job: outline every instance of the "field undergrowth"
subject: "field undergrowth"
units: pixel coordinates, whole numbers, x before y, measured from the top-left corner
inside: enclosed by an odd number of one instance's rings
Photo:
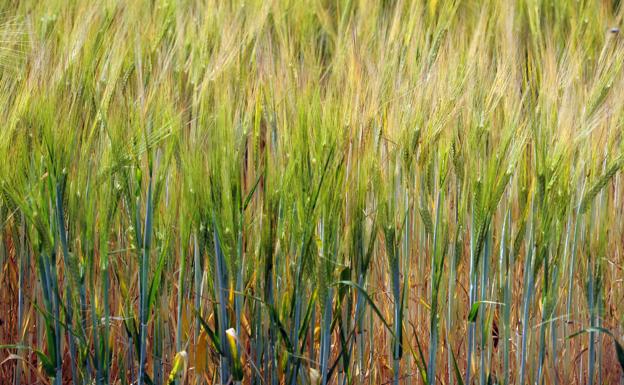
[[[624,7],[617,0],[432,0],[231,0],[101,0],[4,0],[0,7],[0,384],[185,384],[321,385],[382,384],[624,384],[624,190],[621,170],[624,166],[624,31],[620,31]]]

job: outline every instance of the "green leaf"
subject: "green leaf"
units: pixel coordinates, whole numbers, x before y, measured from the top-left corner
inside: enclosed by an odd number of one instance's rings
[[[212,342],[214,347],[218,352],[220,355],[224,356],[225,354],[223,349],[219,338],[202,317],[197,309],[194,309],[194,311],[199,320],[202,327],[206,332]]]
[[[451,355],[453,362],[454,372],[456,380],[458,384],[459,385],[464,385],[464,384],[460,370],[457,363],[456,358],[452,349],[450,349]]]
[[[498,305],[504,306],[504,303],[492,301],[484,300],[480,300],[482,301],[476,301],[472,306],[468,316],[468,321],[472,323],[475,322],[478,315],[479,308],[481,304],[485,304]]]
[[[154,304],[156,297],[156,295],[160,287],[161,278],[165,263],[166,259],[165,257],[167,253],[166,253],[164,247],[160,254],[161,254],[159,259],[158,264],[149,288],[148,301],[148,314],[149,314]]]
[[[395,337],[396,337],[389,324],[385,319],[380,311],[376,305],[372,300],[366,290],[360,286],[356,283],[351,281],[338,281],[335,285],[345,285],[350,286],[359,290],[371,307],[376,314],[380,319],[388,331]]]
[[[624,374],[624,349],[620,343],[614,338],[614,340],[617,356],[620,366]]]
[[[480,302],[478,301],[473,304],[468,316],[468,321],[472,323],[474,323],[475,322],[477,317],[480,304]]]
[[[600,327],[591,327],[584,329],[580,330],[568,336],[567,338],[570,339],[585,333],[593,332],[602,333],[609,335],[613,340],[615,345],[616,353],[620,367],[624,373],[624,349],[615,336],[608,329]]]
[[[429,382],[427,378],[427,362],[425,359],[421,344],[417,334],[415,332],[414,334],[420,358],[420,363],[421,361],[422,365],[418,365],[420,369],[421,375],[423,382],[427,385],[429,385]]]
[[[41,362],[44,369],[46,373],[49,377],[51,377],[55,376],[56,372],[55,370],[55,366],[52,360],[52,359],[42,352],[38,350],[34,350],[34,351]]]
[[[243,206],[243,211],[245,211],[253,196],[256,190],[263,175],[263,173],[260,173],[254,185],[247,195],[244,201]]]

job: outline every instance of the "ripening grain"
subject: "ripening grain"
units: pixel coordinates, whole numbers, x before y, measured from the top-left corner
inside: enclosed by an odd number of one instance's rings
[[[624,166],[624,36],[619,30],[624,11],[619,1],[515,0],[251,0],[15,1],[0,2],[0,318],[0,384],[177,384],[313,385],[406,384],[618,384],[624,382],[624,192],[621,170]]]

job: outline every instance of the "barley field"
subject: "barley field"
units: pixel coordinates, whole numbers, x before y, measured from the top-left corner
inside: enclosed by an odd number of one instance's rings
[[[98,385],[109,384],[357,385],[624,384],[624,135],[624,31],[620,31],[624,10],[619,0],[46,0],[2,0],[0,12],[0,384]]]

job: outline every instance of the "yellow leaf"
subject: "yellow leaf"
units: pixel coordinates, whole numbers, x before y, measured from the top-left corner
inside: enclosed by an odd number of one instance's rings
[[[168,378],[168,384],[170,385],[174,383],[178,375],[181,374],[184,378],[184,374],[187,370],[188,358],[186,351],[181,351],[176,354],[172,368],[172,369]]]
[[[195,347],[196,350],[195,355],[195,369],[198,374],[202,374],[206,372],[208,368],[207,367],[207,358],[208,342],[208,338],[206,332],[202,329]]]
[[[234,294],[235,290],[234,289],[233,283],[230,284],[229,293],[229,299],[230,307],[234,308]]]
[[[179,323],[181,321],[183,334],[184,334],[188,333],[189,329],[189,325],[188,312],[186,306],[182,309],[181,314],[181,320],[178,320]]]

